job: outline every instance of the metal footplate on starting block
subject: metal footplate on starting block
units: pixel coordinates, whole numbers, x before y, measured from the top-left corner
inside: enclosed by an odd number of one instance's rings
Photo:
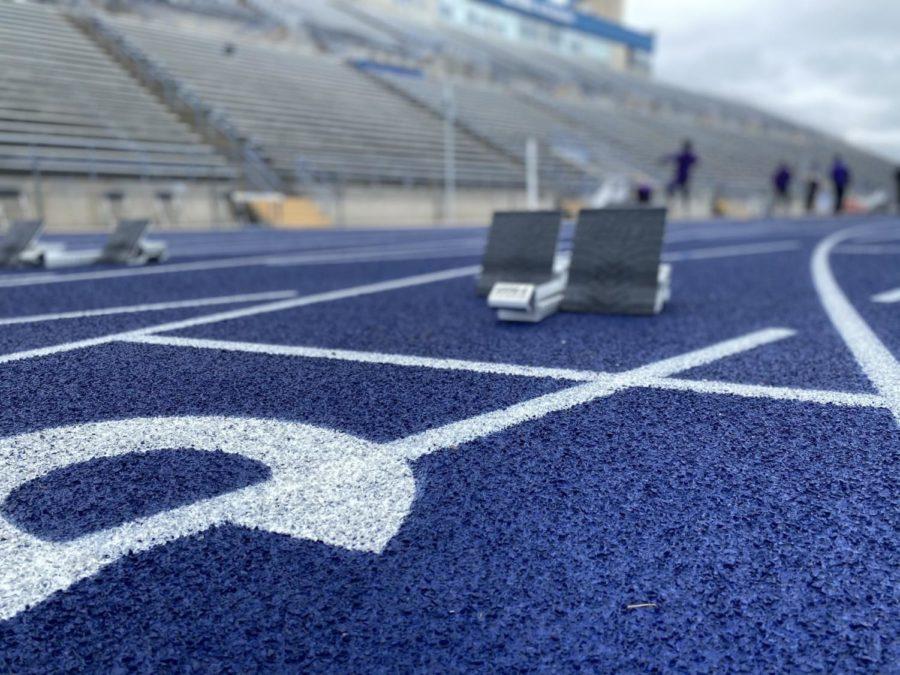
[[[167,247],[164,242],[147,240],[144,236],[151,225],[149,219],[126,219],[119,221],[102,249],[96,249],[72,251],[56,251],[46,252],[44,263],[45,267],[52,268],[106,264],[142,265],[162,262],[167,257]]]
[[[33,220],[17,220],[12,222],[6,235],[0,242],[0,267],[35,266],[42,264],[45,250],[37,243],[44,226],[43,220],[35,219]]]
[[[98,259],[99,263],[112,263],[136,265],[161,262],[166,258],[167,248],[164,242],[147,240],[144,236],[150,227],[150,219],[125,219],[119,221],[116,228],[111,234]]]
[[[609,208],[581,211],[578,218],[569,270],[569,279],[560,307],[561,311],[601,313],[651,315],[659,313],[670,296],[671,267],[660,263],[665,228],[666,210],[662,209]]]
[[[493,217],[477,289],[479,295],[487,296],[498,282],[537,285],[554,280],[554,263],[562,216],[561,211],[523,211],[519,212],[496,212]]]
[[[564,271],[551,280],[540,284],[535,284],[508,282],[498,282],[492,288],[487,301],[489,307],[496,309],[498,319],[505,321],[538,322],[556,312],[562,300],[568,276]]]

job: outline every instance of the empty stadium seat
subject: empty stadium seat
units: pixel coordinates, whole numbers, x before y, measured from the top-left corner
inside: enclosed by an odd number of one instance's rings
[[[137,82],[121,66],[55,9],[39,5],[0,2],[0,59],[5,67],[0,72],[0,172],[26,172],[167,178],[230,178],[235,173],[225,160]]]

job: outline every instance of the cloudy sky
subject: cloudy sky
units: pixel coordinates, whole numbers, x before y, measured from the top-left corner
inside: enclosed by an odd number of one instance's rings
[[[785,116],[829,131],[900,162],[900,0],[626,0],[626,23],[635,27],[656,30],[658,38],[655,70],[659,78],[688,87],[744,100]]]

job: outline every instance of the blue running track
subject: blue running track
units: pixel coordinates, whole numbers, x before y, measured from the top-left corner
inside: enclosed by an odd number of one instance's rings
[[[670,226],[665,255],[674,265],[673,300],[654,318],[558,314],[537,325],[501,325],[474,292],[474,275],[484,244],[484,229],[389,231],[165,233],[173,258],[159,267],[0,272],[0,672],[201,672],[616,671],[891,672],[900,664],[900,479],[900,220],[847,218],[827,220],[679,223]],[[70,248],[94,245],[97,237],[59,236]]]

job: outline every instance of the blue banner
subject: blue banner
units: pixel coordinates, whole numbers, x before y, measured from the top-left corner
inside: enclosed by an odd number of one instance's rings
[[[595,16],[576,11],[572,2],[564,0],[557,1],[541,0],[476,0],[482,3],[514,11],[528,17],[540,20],[620,43],[635,49],[652,52],[654,45],[654,36],[650,33],[643,33],[626,28],[614,22]]]

